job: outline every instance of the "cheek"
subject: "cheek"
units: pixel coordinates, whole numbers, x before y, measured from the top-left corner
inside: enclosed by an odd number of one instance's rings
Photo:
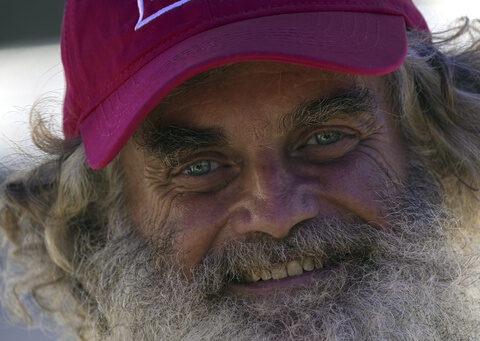
[[[320,195],[327,201],[332,202],[366,222],[374,225],[378,227],[383,227],[387,225],[385,218],[385,208],[381,198],[389,186],[388,185],[388,178],[383,167],[380,167],[378,163],[374,159],[359,152],[353,152],[342,159],[332,162],[327,165],[316,166],[317,180],[319,184]]]
[[[224,225],[227,220],[227,205],[225,200],[221,200],[213,193],[183,193],[177,195],[172,201],[170,213],[166,224],[170,226],[174,226],[175,238],[175,251],[180,258],[178,262],[186,268],[191,268],[198,264],[215,242],[219,233],[223,230]]]

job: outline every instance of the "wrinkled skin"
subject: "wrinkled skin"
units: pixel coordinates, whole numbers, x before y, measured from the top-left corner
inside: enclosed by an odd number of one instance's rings
[[[83,271],[91,275],[86,287],[101,309],[89,318],[101,332],[97,339],[128,340],[285,340],[473,340],[480,334],[479,303],[465,294],[478,277],[476,260],[455,254],[449,239],[450,232],[460,230],[459,220],[441,208],[441,192],[438,185],[418,157],[408,150],[384,94],[381,77],[356,77],[291,65],[272,63],[244,63],[233,65],[176,91],[158,105],[124,148],[120,160],[127,180],[126,203],[119,201],[107,210],[109,237],[104,248],[91,256]],[[269,279],[251,283],[250,273],[307,257],[324,262],[324,267],[278,280]]]
[[[222,131],[227,142],[191,150],[175,160],[173,167],[162,162],[162,155],[140,148],[133,138],[122,151],[122,159],[129,186],[128,195],[130,212],[136,225],[146,237],[161,234],[164,226],[175,225],[175,250],[185,271],[195,267],[208,252],[228,242],[247,240],[252,232],[260,232],[280,239],[286,237],[293,226],[313,218],[334,217],[344,221],[367,222],[381,228],[389,228],[377,192],[384,189],[386,181],[392,184],[392,192],[405,176],[405,147],[382,91],[382,78],[375,77],[356,78],[327,71],[287,64],[258,62],[238,64],[217,75],[188,91],[169,98],[161,103],[149,119],[159,131],[170,126],[193,128],[214,128]],[[303,104],[317,98],[336,96],[355,87],[368,89],[371,99],[370,115],[354,115],[335,111],[324,121],[306,126],[285,124],[285,116]],[[200,165],[210,160],[210,171],[196,176],[185,173],[192,164]],[[332,138],[323,146],[314,137],[329,131],[344,133],[340,139]]]

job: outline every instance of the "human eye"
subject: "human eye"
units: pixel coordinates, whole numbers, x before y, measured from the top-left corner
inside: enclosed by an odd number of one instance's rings
[[[204,159],[206,160],[200,160],[190,164],[181,173],[190,176],[200,176],[205,175],[218,168],[221,165],[217,162],[212,160],[208,160]]]
[[[343,126],[336,127],[324,127],[314,131],[298,134],[306,137],[298,139],[299,143],[293,148],[290,155],[314,162],[323,162],[338,159],[352,150],[359,143],[360,139],[358,132],[348,127]]]
[[[321,131],[316,133],[312,135],[306,143],[306,145],[329,145],[339,141],[340,140],[346,135],[342,132],[331,130],[328,131]]]

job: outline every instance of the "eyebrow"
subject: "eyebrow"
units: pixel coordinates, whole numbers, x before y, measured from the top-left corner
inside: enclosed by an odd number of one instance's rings
[[[224,132],[221,128],[211,127],[213,128],[182,127],[173,125],[157,129],[149,129],[143,133],[141,139],[137,143],[148,152],[161,160],[168,166],[174,166],[178,164],[184,156],[188,155],[199,149],[208,147],[219,146],[224,146],[229,144],[228,140]]]
[[[369,123],[376,120],[374,113],[377,109],[377,105],[374,97],[367,88],[356,86],[341,91],[329,96],[316,98],[300,104],[292,111],[284,115],[280,120],[279,129],[280,133],[284,134],[295,129],[314,127],[318,126],[334,118],[338,118],[357,119],[363,122]]]
[[[282,116],[279,122],[279,132],[284,134],[295,129],[313,127],[320,125],[335,117],[345,116],[369,122],[375,120],[374,111],[376,107],[375,100],[367,88],[353,87],[341,91],[331,96],[317,98],[304,102],[291,111]],[[138,145],[168,166],[173,167],[178,165],[184,157],[202,148],[225,146],[229,145],[229,140],[223,129],[218,127],[204,128],[171,125],[164,127],[151,127],[145,130],[137,141]]]

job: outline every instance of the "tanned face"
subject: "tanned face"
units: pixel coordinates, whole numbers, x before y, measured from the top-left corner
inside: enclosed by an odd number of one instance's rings
[[[174,249],[179,265],[187,274],[199,264],[206,255],[233,241],[243,242],[263,234],[280,240],[286,237],[294,226],[315,219],[325,218],[354,223],[369,223],[379,229],[389,229],[389,223],[385,216],[385,203],[380,200],[378,192],[384,192],[386,182],[394,185],[388,190],[396,192],[406,173],[405,148],[382,89],[381,77],[356,78],[327,71],[287,64],[259,62],[234,65],[194,86],[163,101],[149,118],[148,132],[139,145],[133,138],[122,151],[122,159],[128,182],[128,207],[134,223],[145,237],[159,236],[169,230],[174,236]],[[329,267],[312,271],[312,266],[321,267],[323,262],[306,257],[275,265],[272,269],[258,269],[240,279],[241,284],[232,284],[231,288],[238,294],[268,295],[275,291],[319,282]]]
[[[233,64],[200,76],[176,89],[150,114],[122,151],[117,182],[126,181],[125,195],[106,210],[108,237],[103,248],[90,257],[88,288],[102,311],[90,318],[103,332],[100,339],[177,340],[223,339],[228,340],[394,340],[398,339],[429,340],[471,339],[477,332],[477,305],[466,293],[476,277],[475,261],[455,253],[449,238],[450,234],[461,229],[460,220],[446,212],[442,205],[440,186],[417,155],[407,147],[384,91],[385,87],[382,77],[357,77],[281,63],[254,62]]]

